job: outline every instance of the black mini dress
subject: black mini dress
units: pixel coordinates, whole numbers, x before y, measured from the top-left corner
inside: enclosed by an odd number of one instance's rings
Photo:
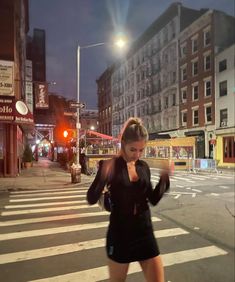
[[[160,179],[154,190],[150,180],[150,171],[148,165],[144,161],[138,160],[136,163],[136,171],[139,177],[139,180],[135,182],[131,182],[129,178],[126,162],[122,157],[115,158],[115,164],[113,169],[112,178],[110,182],[110,188],[112,207],[106,239],[106,250],[108,258],[120,263],[127,263],[149,259],[159,255],[159,248],[153,232],[153,228],[151,218],[151,213],[149,207],[149,202],[154,205],[158,203],[162,197],[165,191],[169,190],[169,176],[160,177]],[[93,204],[97,202],[102,192],[104,186],[108,179],[103,180],[101,176],[102,162],[94,181],[87,192],[87,199],[90,204]]]

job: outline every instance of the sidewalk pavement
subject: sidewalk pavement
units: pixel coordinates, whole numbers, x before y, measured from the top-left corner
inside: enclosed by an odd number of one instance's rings
[[[71,174],[67,171],[60,167],[60,163],[50,161],[46,158],[40,158],[38,162],[34,162],[32,167],[28,169],[23,169],[20,175],[15,177],[4,178],[0,178],[0,191],[11,191],[24,189],[46,189],[51,188],[76,187],[88,186],[93,181],[94,177],[81,174],[81,183],[71,183]]]

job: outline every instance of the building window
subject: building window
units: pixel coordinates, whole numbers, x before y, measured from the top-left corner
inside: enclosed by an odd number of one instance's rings
[[[208,46],[211,42],[211,33],[210,28],[209,30],[205,30],[204,33],[204,46]]]
[[[211,55],[207,55],[205,56],[204,57],[204,69],[205,71],[210,70],[211,66]]]
[[[227,125],[228,116],[228,112],[227,109],[221,109],[220,112],[220,127],[226,127]]]
[[[181,122],[182,126],[186,126],[187,122],[187,111],[182,111],[181,114]]]
[[[185,43],[181,45],[180,48],[180,57],[183,58],[186,56],[187,52],[186,43]]]
[[[198,109],[194,109],[193,112],[193,124],[194,126],[198,125],[199,119],[199,113]]]
[[[198,51],[198,38],[193,38],[192,41],[192,53],[194,53]]]
[[[187,79],[187,70],[186,66],[185,66],[181,68],[181,80],[184,81]]]
[[[181,100],[183,103],[187,101],[187,88],[183,88],[185,89],[181,89]]]
[[[227,60],[225,59],[219,62],[219,72],[221,72],[227,69]]]
[[[198,61],[194,61],[193,63],[192,61],[192,75],[194,76],[198,74]]]
[[[207,123],[211,123],[212,121],[212,107],[210,106],[206,106],[205,109],[205,122]]]
[[[192,88],[193,92],[193,101],[198,100],[199,94],[199,90],[198,92],[199,88],[198,85],[193,85],[193,90]]]
[[[165,109],[169,108],[168,107],[168,97],[165,97]]]
[[[211,96],[211,80],[208,80],[204,82],[204,89],[205,97],[207,97]]]
[[[227,94],[227,80],[225,81],[223,81],[219,83],[219,95],[220,97],[228,95]]]
[[[230,136],[226,137],[223,137],[223,161],[225,162],[234,163],[235,161],[235,140],[234,136]]]

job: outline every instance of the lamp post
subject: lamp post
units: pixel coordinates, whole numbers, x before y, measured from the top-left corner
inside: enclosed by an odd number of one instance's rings
[[[79,118],[80,110],[80,64],[80,50],[82,49],[86,49],[104,45],[108,44],[110,43],[104,42],[100,42],[102,43],[97,43],[84,46],[81,47],[79,44],[77,47],[77,105],[78,103],[77,112],[77,116],[76,129],[77,133],[76,146],[76,165],[75,165],[77,170],[76,174],[78,174],[74,177],[72,177],[72,182],[81,182],[81,168],[79,158],[80,149],[79,146],[79,130],[81,126],[80,125],[80,116]],[[125,46],[125,40],[121,37],[117,39],[115,43],[116,46],[121,49],[122,48]]]

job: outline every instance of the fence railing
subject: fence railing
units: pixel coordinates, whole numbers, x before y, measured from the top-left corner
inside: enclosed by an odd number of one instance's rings
[[[217,161],[213,159],[193,159],[192,162],[192,171],[196,173],[196,172],[201,171],[213,171],[218,173],[217,166]]]

